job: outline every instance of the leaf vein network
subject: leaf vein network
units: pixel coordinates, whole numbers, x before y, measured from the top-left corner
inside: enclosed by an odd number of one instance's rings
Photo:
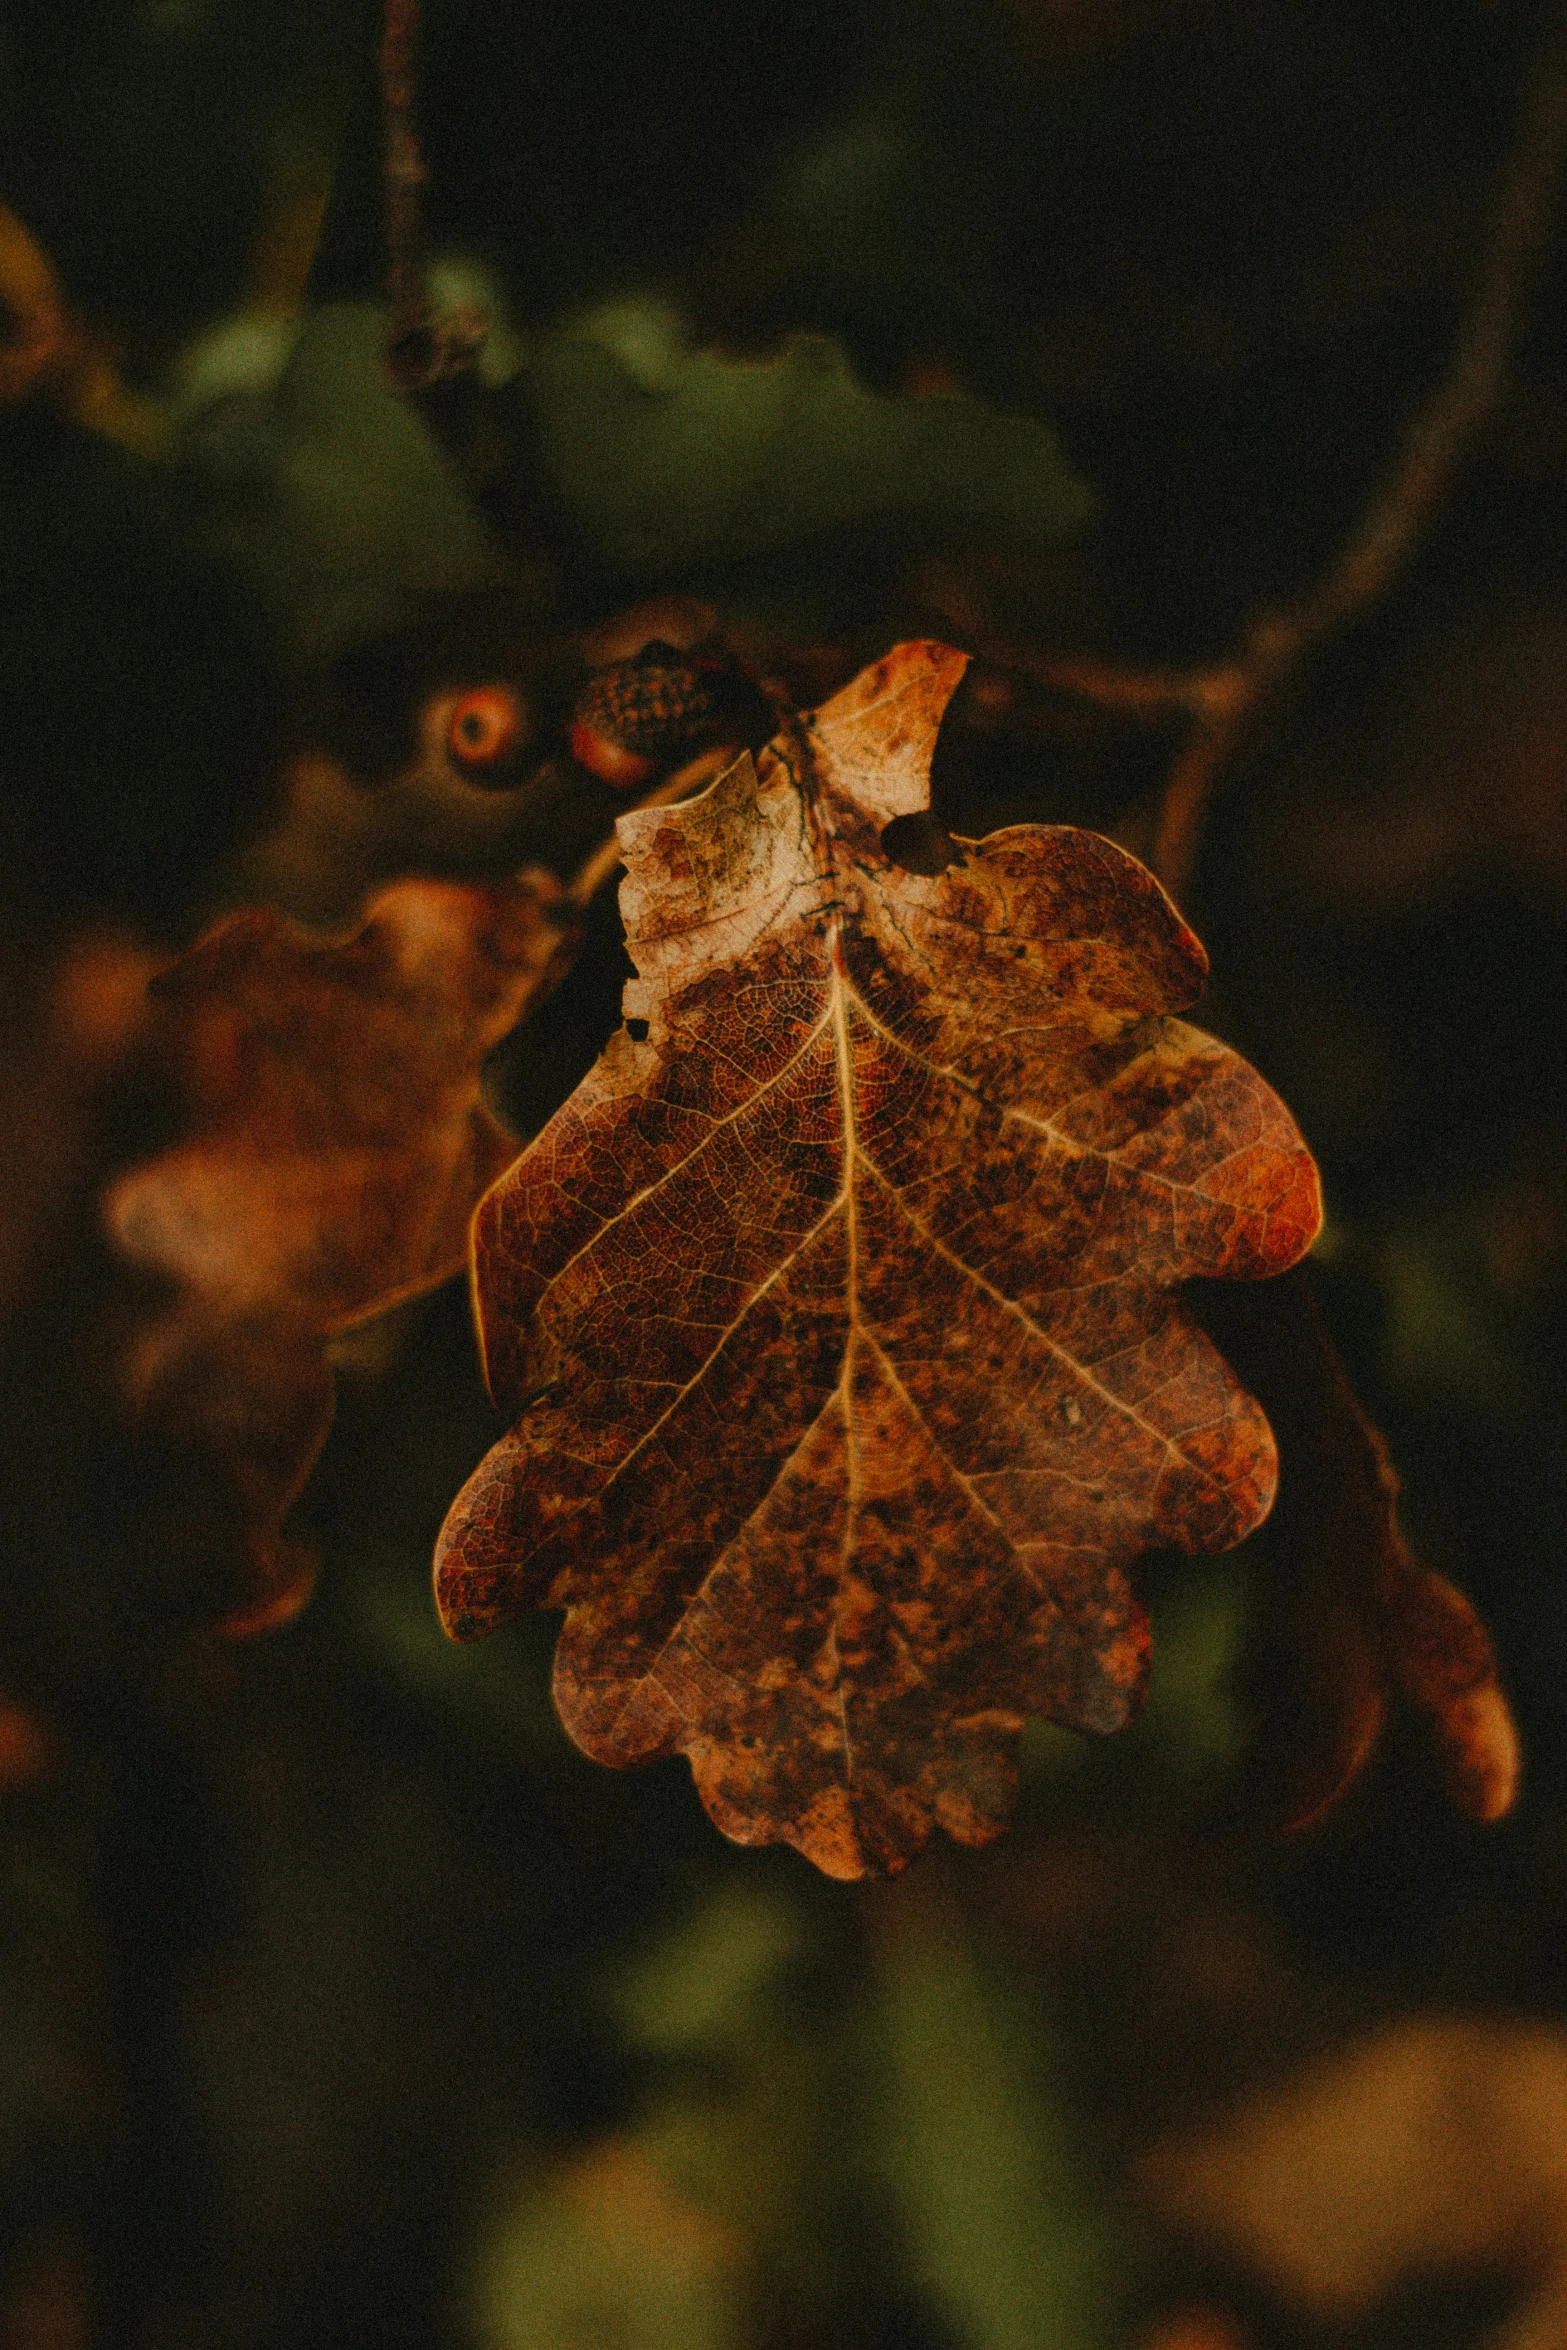
[[[1048,1335],[1021,1306],[960,1258],[917,1216],[865,1154],[857,1154],[914,1233],[933,1251],[1023,1326],[1059,1362],[1099,1396],[1111,1410],[1135,1424],[1173,1455],[1177,1448],[1164,1433],[1145,1420],[1137,1409],[1095,1378],[1087,1365]]]

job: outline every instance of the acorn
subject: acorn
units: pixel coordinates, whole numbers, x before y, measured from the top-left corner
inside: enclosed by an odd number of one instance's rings
[[[660,768],[673,765],[722,740],[765,742],[774,727],[771,712],[759,689],[730,656],[698,647],[683,651],[662,639],[653,639],[633,657],[594,669],[575,705],[568,737],[572,758],[612,787],[628,791],[642,788]]]

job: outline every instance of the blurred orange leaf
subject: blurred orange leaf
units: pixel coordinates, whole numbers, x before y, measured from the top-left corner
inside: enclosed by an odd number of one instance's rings
[[[1173,1294],[1187,1274],[1262,1277],[1297,1259],[1320,1220],[1315,1169],[1281,1103],[1235,1053],[1170,1017],[1201,991],[1203,952],[1151,875],[1104,839],[1062,827],[1016,827],[942,857],[927,818],[931,748],[964,657],[938,645],[905,645],[697,799],[621,819],[631,983],[622,1028],[593,1072],[485,1202],[476,1226],[478,1304],[491,1387],[521,1415],[452,1508],[437,1561],[447,1628],[472,1638],[531,1604],[567,1608],[555,1683],[564,1722],[588,1753],[620,1765],[684,1750],[713,1818],[738,1841],[789,1840],[838,1877],[901,1866],[939,1825],[968,1844],[998,1834],[1014,1800],[1016,1734],[1029,1713],[1104,1732],[1129,1718],[1145,1680],[1148,1629],[1128,1569],[1146,1547],[1222,1548],[1256,1524],[1272,1500],[1275,1452],[1265,1420]]]
[[[291,1613],[308,1591],[308,1564],[281,1542],[279,1527],[325,1437],[333,1399],[324,1341],[352,1322],[439,1282],[463,1264],[473,1204],[517,1149],[479,1097],[484,1056],[561,974],[572,947],[564,892],[547,874],[531,873],[490,887],[410,879],[385,890],[352,940],[325,944],[271,909],[245,912],[220,923],[153,983],[177,1140],[115,1180],[105,1196],[105,1222],[123,1260],[171,1285],[163,1310],[136,1316],[123,1353],[124,1384],[143,1444],[168,1464],[166,1503],[184,1522],[179,1547],[248,1548],[250,1570],[232,1628],[254,1631]]]
[[[222,921],[153,984],[186,1113],[178,1142],[118,1180],[105,1203],[109,1227],[132,1262],[174,1276],[191,1296],[231,1316],[257,1308],[289,1310],[325,1333],[443,1278],[463,1261],[472,1204],[517,1148],[480,1102],[479,1073],[485,1056],[560,973],[565,957],[564,894],[548,875],[532,874],[491,887],[407,879],[374,900],[362,931],[346,944],[324,943],[268,908]]]

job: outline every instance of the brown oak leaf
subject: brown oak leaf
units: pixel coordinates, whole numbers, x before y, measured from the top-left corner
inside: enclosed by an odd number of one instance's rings
[[[547,874],[484,886],[412,878],[384,890],[356,937],[325,943],[272,909],[252,909],[221,922],[154,983],[187,1115],[177,1143],[117,1181],[105,1206],[110,1229],[133,1262],[168,1273],[227,1314],[288,1306],[325,1333],[442,1278],[464,1261],[472,1204],[517,1149],[479,1099],[482,1060],[558,973],[566,950],[563,891]]]
[[[119,1364],[163,1549],[191,1554],[213,1590],[241,1553],[230,1628],[253,1631],[293,1611],[309,1589],[308,1565],[281,1539],[280,1524],[324,1440],[333,1404],[325,1341],[355,1321],[439,1282],[464,1263],[473,1205],[518,1148],[481,1103],[480,1072],[485,1055],[560,975],[573,944],[564,891],[547,873],[486,885],[408,879],[383,891],[353,939],[327,943],[270,909],[249,910],[220,923],[154,982],[161,1056],[178,1139],[115,1179],[104,1199],[105,1222],[122,1261],[171,1285],[164,1305],[130,1313]]]
[[[437,1554],[438,1599],[449,1631],[473,1638],[531,1604],[567,1609],[554,1675],[563,1722],[590,1755],[621,1766],[683,1750],[717,1824],[740,1842],[789,1840],[838,1877],[901,1867],[939,1825],[966,1844],[999,1834],[1015,1797],[1015,1738],[1028,1714],[1107,1732],[1130,1717],[1145,1681],[1149,1637],[1128,1569],[1147,1547],[1222,1548],[1259,1522],[1274,1493],[1275,1453],[1267,1423],[1173,1293],[1188,1274],[1262,1277],[1298,1259],[1320,1221],[1315,1168],[1282,1104],[1234,1052],[1171,1018],[1201,991],[1204,953],[1152,876],[1105,839],[1065,827],[1020,827],[959,844],[947,869],[915,874],[885,853],[885,828],[927,810],[933,739],[965,657],[937,644],[904,645],[696,799],[621,819],[627,944],[636,968],[621,1029],[594,1070],[483,1204],[475,1223],[477,1299],[495,1398],[521,1414],[453,1505]]]
[[[1240,1810],[1278,1827],[1301,1830],[1319,1821],[1353,1785],[1377,1748],[1393,1704],[1402,1700],[1430,1737],[1447,1790],[1458,1810],[1483,1823],[1503,1818],[1516,1799],[1522,1747],[1488,1633],[1468,1598],[1413,1551],[1399,1519],[1400,1480],[1384,1439],[1362,1409],[1330,1338],[1302,1267],[1270,1290],[1265,1314],[1241,1291],[1215,1291],[1204,1304],[1204,1321],[1266,1408],[1283,1458],[1278,1505],[1269,1533],[1271,1599],[1255,1671],[1260,1693],[1260,1735]]]

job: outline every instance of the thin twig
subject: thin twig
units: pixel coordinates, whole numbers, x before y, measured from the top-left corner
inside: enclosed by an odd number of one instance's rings
[[[1445,379],[1408,428],[1399,457],[1325,578],[1296,604],[1253,624],[1239,669],[1243,687],[1227,709],[1199,727],[1173,766],[1163,797],[1152,857],[1155,869],[1176,897],[1186,892],[1194,872],[1205,823],[1218,783],[1311,653],[1331,634],[1363,615],[1385,596],[1434,518],[1504,394],[1522,329],[1526,295],[1551,232],[1567,158],[1567,13],[1554,6],[1555,23],[1530,78],[1516,143],[1498,193],[1476,291]]]
[[[383,172],[388,289],[392,314],[388,337],[388,360],[396,367],[398,354],[414,350],[428,333],[429,301],[423,242],[420,193],[426,176],[415,120],[415,78],[420,16],[419,0],[386,0],[380,62],[383,126]]]
[[[398,389],[413,394],[473,368],[491,323],[481,312],[464,305],[449,305],[438,312],[431,296],[423,226],[421,192],[428,182],[416,121],[417,67],[420,23],[420,0],[385,0],[384,28],[380,56],[383,132],[383,170],[388,290],[391,314],[384,357],[388,376]]]
[[[983,654],[998,693],[1011,676],[1023,678],[1064,699],[1085,702],[1147,726],[1188,718],[1208,723],[1222,713],[1238,689],[1239,665],[1231,661],[1206,668],[1141,667],[1081,653],[1042,652],[1021,642],[985,637]]]
[[[1099,658],[1096,653],[1043,653],[1010,637],[983,637],[984,670],[971,671],[980,708],[1009,705],[1022,678],[1069,703],[1090,703],[1138,726],[1156,726],[1181,719],[1197,719],[1205,724],[1222,715],[1240,689],[1240,665],[1228,659],[1205,670],[1173,670]]]
[[[1553,227],[1567,161],[1567,6],[1552,0],[1551,26],[1529,79],[1515,145],[1500,185],[1473,297],[1444,380],[1409,426],[1396,461],[1324,578],[1296,602],[1253,621],[1238,655],[1194,671],[1144,670],[1077,656],[1035,657],[1025,665],[1045,685],[1151,723],[1186,713],[1193,722],[1163,790],[1150,862],[1174,897],[1183,898],[1193,878],[1208,813],[1220,783],[1255,740],[1260,727],[1317,647],[1384,599],[1430,525],[1504,395],[1521,333],[1527,294]]]

